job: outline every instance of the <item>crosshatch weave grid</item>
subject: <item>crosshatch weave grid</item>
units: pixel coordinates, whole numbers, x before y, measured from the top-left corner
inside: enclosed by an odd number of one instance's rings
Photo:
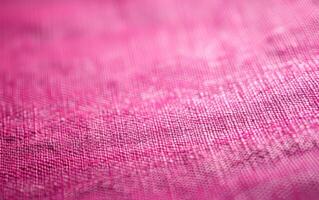
[[[166,200],[170,199],[221,200],[319,199],[319,5],[319,1],[277,0],[168,0],[48,1],[0,0],[0,200],[32,200],[37,199],[60,200],[90,200],[125,199]]]

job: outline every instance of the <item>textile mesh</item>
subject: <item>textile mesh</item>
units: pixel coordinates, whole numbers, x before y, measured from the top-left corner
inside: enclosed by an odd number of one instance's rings
[[[319,2],[315,0],[108,0],[50,1],[46,0],[0,0],[0,200],[32,200],[37,199],[60,200],[106,200],[110,199],[181,200],[222,200],[319,199]]]

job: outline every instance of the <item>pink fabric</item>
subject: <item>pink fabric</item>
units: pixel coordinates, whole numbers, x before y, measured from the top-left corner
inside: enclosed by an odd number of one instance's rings
[[[48,199],[52,200],[143,199],[151,200],[162,199],[206,199],[237,200],[300,199],[310,200],[319,199],[319,1],[273,0],[133,0],[96,1],[2,0],[0,9],[0,200],[19,200]]]

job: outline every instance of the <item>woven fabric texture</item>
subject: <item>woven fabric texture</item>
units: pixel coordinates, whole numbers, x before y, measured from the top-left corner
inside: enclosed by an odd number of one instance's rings
[[[247,200],[294,199],[319,200],[319,2],[315,0],[89,0],[55,0],[0,0],[0,200],[33,200],[37,199],[60,200],[144,200]]]

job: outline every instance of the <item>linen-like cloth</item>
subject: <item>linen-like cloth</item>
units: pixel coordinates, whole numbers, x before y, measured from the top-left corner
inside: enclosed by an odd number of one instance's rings
[[[103,1],[91,0],[75,1],[67,0],[0,0],[0,200],[32,200],[36,199],[61,200],[105,200],[109,199],[156,200],[215,200],[319,199],[319,2],[315,0],[110,0]]]

